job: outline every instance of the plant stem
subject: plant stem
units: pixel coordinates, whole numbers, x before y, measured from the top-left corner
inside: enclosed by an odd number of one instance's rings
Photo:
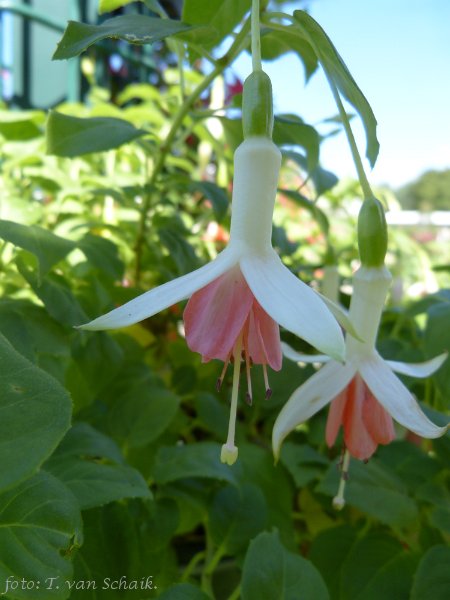
[[[162,170],[166,158],[172,147],[179,129],[185,117],[195,102],[214,80],[218,76],[231,64],[236,57],[247,44],[246,38],[248,33],[249,25],[249,21],[246,21],[241,30],[236,36],[234,42],[224,56],[218,60],[214,68],[185,100],[177,112],[164,144],[161,146],[159,155],[148,183],[150,188],[155,184]],[[142,267],[142,254],[146,231],[146,222],[151,203],[152,194],[150,192],[146,197],[141,212],[139,226],[135,248],[136,257],[135,278],[135,284],[139,285]]]
[[[366,175],[364,169],[362,162],[356,143],[347,114],[344,107],[337,88],[332,79],[326,73],[327,79],[329,84],[339,112],[345,131],[349,143],[352,156],[363,192],[365,198],[374,197]]]
[[[253,71],[262,71],[261,58],[260,26],[260,4],[259,0],[252,0],[251,23],[251,41],[252,63],[252,67]]]
[[[228,600],[238,600],[240,596],[241,592],[241,584],[239,583],[235,589],[229,597]]]

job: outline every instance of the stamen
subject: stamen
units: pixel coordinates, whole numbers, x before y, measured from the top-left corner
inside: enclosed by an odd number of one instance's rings
[[[334,508],[337,510],[342,510],[345,505],[345,501],[344,496],[345,486],[348,479],[348,475],[350,459],[350,454],[348,450],[349,449],[345,449],[341,463],[340,462],[341,476],[337,495],[333,499],[332,503]]]
[[[263,367],[263,371],[265,388],[265,399],[268,400],[272,395],[272,391],[269,385],[267,369],[266,364],[263,364],[262,367]]]
[[[249,353],[245,353],[246,371],[247,382],[247,386],[248,390],[246,396],[246,401],[249,406],[253,405],[252,404],[252,386],[250,369],[251,367],[251,359],[248,354]]]
[[[223,382],[224,376],[225,378],[226,371],[230,362],[230,356],[225,362],[220,376],[217,380],[216,385],[216,391],[219,392],[221,388]]]
[[[231,466],[235,463],[238,457],[238,449],[234,444],[237,409],[240,369],[240,360],[242,348],[242,331],[237,340],[233,350],[233,354],[231,358],[235,358],[233,365],[233,378],[231,404],[227,439],[226,443],[222,446],[221,453],[221,462]]]

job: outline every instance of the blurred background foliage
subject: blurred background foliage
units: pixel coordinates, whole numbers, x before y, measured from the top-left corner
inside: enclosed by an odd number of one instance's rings
[[[239,461],[232,469],[218,461],[227,426],[230,379],[219,394],[215,387],[222,365],[214,361],[205,364],[185,347],[180,304],[123,331],[90,334],[73,328],[153,287],[190,271],[214,257],[228,242],[233,151],[242,138],[240,119],[240,81],[225,67],[191,104],[166,146],[184,100],[202,85],[212,66],[197,51],[215,52],[247,12],[247,2],[238,11],[229,11],[213,41],[190,38],[190,63],[179,70],[175,38],[152,45],[153,74],[142,79],[136,71],[125,86],[128,63],[105,79],[102,52],[93,46],[82,58],[84,101],[59,103],[50,118],[45,140],[46,112],[35,108],[19,111],[3,106],[0,115],[0,390],[2,413],[0,456],[4,473],[0,479],[0,584],[9,576],[43,582],[40,588],[7,590],[6,598],[129,598],[274,600],[278,598],[361,600],[380,598],[438,600],[448,598],[450,548],[449,435],[428,442],[399,429],[397,441],[381,449],[367,465],[352,461],[346,508],[337,514],[330,505],[337,488],[340,445],[328,450],[324,442],[325,410],[314,417],[285,442],[280,463],[274,467],[270,446],[271,426],[287,397],[316,369],[284,361],[282,372],[270,374],[273,398],[264,401],[262,374],[254,372],[254,406],[240,402],[238,429]],[[330,256],[340,272],[339,300],[347,306],[351,293],[351,275],[357,264],[355,225],[361,198],[357,181],[341,181],[320,167],[320,135],[293,115],[277,115],[274,137],[284,154],[272,241],[288,268],[320,290]],[[417,362],[450,348],[450,298],[448,228],[391,226],[388,263],[394,277],[391,299],[383,317],[378,347],[384,358]],[[376,191],[388,210],[446,208],[445,175],[427,174],[396,196],[387,188]],[[403,378],[435,422],[446,422],[450,384],[449,361],[426,382]],[[122,577],[139,582],[152,575],[154,590],[102,589],[102,582]],[[290,50],[283,35],[272,31],[264,52],[272,58]],[[295,46],[307,69],[316,70],[318,62],[306,42]],[[313,352],[305,343],[282,331],[282,338],[301,351]],[[162,3],[170,17],[180,17],[180,3]],[[195,0],[184,5],[187,16],[202,15]],[[135,14],[156,2],[130,4]],[[88,129],[68,118],[90,119]],[[62,585],[48,587],[48,579],[59,577]],[[164,152],[158,179],[151,177]],[[211,19],[222,2],[211,3]]]

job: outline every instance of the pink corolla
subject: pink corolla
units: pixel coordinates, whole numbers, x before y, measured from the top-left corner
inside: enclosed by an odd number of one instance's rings
[[[283,264],[271,245],[272,218],[282,154],[268,137],[257,136],[248,138],[236,149],[230,239],[228,246],[211,262],[201,268],[149,291],[124,305],[81,327],[88,330],[100,330],[128,326],[149,317],[173,304],[190,297],[184,315],[186,339],[190,348],[200,353],[205,361],[216,359],[233,363],[233,387],[229,431],[227,441],[222,450],[222,460],[230,465],[237,459],[234,437],[240,365],[244,356],[249,386],[248,396],[251,400],[250,368],[252,364],[262,364],[267,393],[270,394],[267,378],[266,364],[276,370],[281,368],[281,352],[278,324],[306,340],[315,347],[338,360],[342,360],[345,348],[342,332],[331,311],[346,324],[346,318],[336,306],[320,296],[290,272]]]
[[[439,368],[447,357],[446,353],[420,364],[408,364],[401,362],[383,360],[376,350],[375,345],[380,320],[391,277],[386,267],[375,268],[361,267],[354,276],[354,289],[351,301],[349,317],[362,340],[358,340],[348,333],[346,340],[346,363],[342,364],[322,356],[310,357],[313,362],[328,362],[322,368],[295,391],[281,411],[275,423],[273,433],[273,445],[275,456],[279,455],[282,442],[290,432],[317,412],[331,401],[326,428],[326,441],[329,446],[333,445],[342,425],[345,446],[350,456],[363,460],[370,458],[380,444],[387,444],[395,438],[393,419],[411,431],[425,438],[436,438],[447,432],[447,427],[440,427],[431,422],[422,411],[414,397],[393,372],[418,377],[427,377]],[[305,361],[305,356],[296,353],[287,347],[285,354],[294,360]],[[343,471],[347,471],[344,463]]]

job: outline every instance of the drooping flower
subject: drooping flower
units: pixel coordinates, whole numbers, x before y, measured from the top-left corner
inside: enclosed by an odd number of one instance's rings
[[[344,432],[344,444],[350,455],[366,461],[375,451],[379,444],[388,444],[395,436],[392,418],[411,431],[425,438],[435,438],[445,434],[447,427],[438,427],[427,418],[410,392],[392,371],[416,377],[427,377],[439,368],[446,359],[446,353],[420,364],[408,364],[401,362],[383,360],[377,351],[375,345],[380,319],[391,278],[388,270],[384,266],[375,268],[361,267],[354,276],[354,289],[351,301],[349,317],[363,341],[358,340],[348,333],[346,340],[346,364],[341,364],[326,357],[314,356],[314,362],[328,362],[322,368],[295,391],[281,411],[275,423],[273,433],[273,451],[278,458],[283,440],[296,427],[312,416],[327,404],[331,402],[326,429],[326,440],[329,447],[333,444],[342,425]],[[304,355],[297,355],[290,348],[286,353],[291,359],[304,361]]]
[[[319,296],[285,267],[271,245],[272,217],[282,154],[269,138],[262,136],[248,137],[235,152],[231,227],[229,244],[212,262],[190,273],[151,290],[81,327],[87,330],[104,330],[132,325],[180,301],[190,297],[184,316],[187,343],[192,349],[201,353],[204,360],[216,358],[227,362],[234,359],[234,375],[229,435],[221,458],[231,465],[237,458],[237,449],[234,444],[234,426],[236,415],[239,370],[243,349],[249,383],[249,370],[252,363],[263,364],[267,395],[269,391],[265,366],[269,365],[275,369],[281,368],[281,353],[278,329],[278,323],[336,360],[342,360],[345,348],[342,333],[330,310],[345,324],[349,323],[344,314],[334,304]]]

